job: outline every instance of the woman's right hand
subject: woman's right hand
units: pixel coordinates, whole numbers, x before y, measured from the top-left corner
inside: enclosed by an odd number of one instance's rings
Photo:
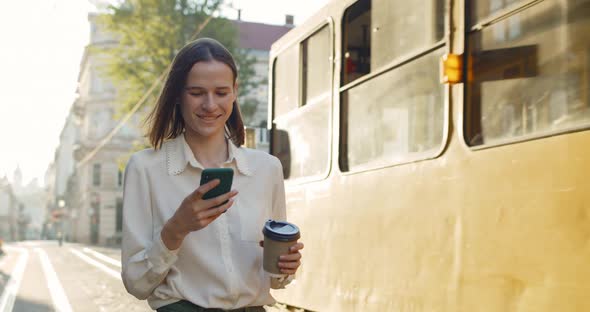
[[[233,190],[225,194],[209,199],[203,199],[204,194],[215,187],[220,183],[219,179],[216,179],[202,185],[184,199],[172,218],[168,220],[161,232],[161,236],[164,243],[169,250],[175,250],[179,248],[185,236],[194,231],[197,231],[207,226],[227,210],[233,205],[233,198],[238,194],[238,190]],[[221,204],[226,201],[228,203]]]

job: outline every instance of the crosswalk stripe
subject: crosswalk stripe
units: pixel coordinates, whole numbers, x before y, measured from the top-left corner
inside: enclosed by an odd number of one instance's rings
[[[81,252],[70,247],[70,251],[83,260],[92,265],[100,269],[109,275],[115,278],[120,279],[121,279],[121,277],[120,272],[118,272],[95,260],[87,256]]]
[[[13,310],[15,299],[21,284],[24,273],[28,260],[29,254],[28,250],[24,248],[14,247],[7,247],[7,250],[12,250],[19,251],[20,255],[18,261],[6,286],[0,298],[0,312],[10,312]]]
[[[38,254],[40,258],[43,270],[46,277],[47,285],[48,286],[55,310],[58,312],[72,312],[72,309],[64,290],[50,261],[45,251],[39,248],[35,248],[35,250]]]
[[[103,261],[118,267],[121,268],[121,262],[114,259],[101,253],[89,248],[86,247],[82,249],[85,252],[91,254],[97,258]]]

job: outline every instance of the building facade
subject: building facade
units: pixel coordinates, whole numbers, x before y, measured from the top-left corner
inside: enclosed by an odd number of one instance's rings
[[[100,73],[100,69],[103,64],[100,58],[91,52],[92,47],[107,47],[117,43],[97,26],[96,15],[90,14],[89,19],[91,26],[90,46],[86,50],[81,63],[79,79],[79,97],[76,104],[78,107],[76,111],[80,121],[79,134],[73,148],[73,152],[75,163],[75,179],[70,183],[76,194],[72,200],[76,202],[75,208],[71,209],[72,221],[72,234],[77,242],[106,245],[119,243],[122,226],[122,198],[123,172],[120,165],[120,161],[128,156],[133,146],[134,142],[142,140],[137,118],[133,118],[110,140],[90,158],[88,157],[108,134],[114,129],[118,122],[114,117],[116,105],[116,95],[114,85]]]
[[[106,47],[117,43],[97,26],[95,14],[89,14],[89,21],[91,28],[90,43],[87,47],[82,58],[78,80],[78,97],[74,102],[66,119],[60,137],[60,143],[56,151],[53,164],[48,169],[46,185],[47,197],[46,206],[48,212],[46,222],[48,237],[54,237],[59,231],[68,240],[88,244],[96,244],[105,245],[118,243],[122,225],[122,196],[123,172],[120,167],[122,159],[128,156],[135,142],[142,139],[138,126],[138,118],[133,118],[105,145],[92,156],[88,157],[118,123],[115,119],[116,96],[113,84],[101,74],[102,60],[91,50],[96,47]]]
[[[4,177],[0,179],[0,239],[4,241],[12,241],[17,240],[18,228],[18,203],[17,199],[7,178]]]

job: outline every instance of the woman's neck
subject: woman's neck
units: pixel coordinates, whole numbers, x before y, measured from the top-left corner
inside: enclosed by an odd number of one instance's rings
[[[229,156],[228,145],[225,136],[223,132],[213,137],[205,138],[195,135],[185,131],[184,135],[185,139],[197,161],[205,167],[203,168],[208,168],[221,167],[223,163],[227,160]]]

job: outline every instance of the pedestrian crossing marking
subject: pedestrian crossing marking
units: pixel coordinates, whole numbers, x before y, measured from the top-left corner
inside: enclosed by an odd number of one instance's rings
[[[27,249],[18,247],[8,247],[7,245],[6,250],[12,250],[19,251],[20,255],[18,261],[8,282],[0,299],[0,312],[12,312],[14,305],[15,300],[23,278],[26,266],[28,261],[29,253]]]
[[[120,280],[121,280],[121,276],[120,272],[118,272],[95,260],[87,256],[81,252],[75,249],[71,248],[70,247],[70,251],[77,256],[86,262],[98,268],[109,275]]]
[[[85,252],[91,254],[95,257],[108,263],[118,267],[121,268],[121,262],[114,259],[110,257],[96,251],[92,249],[86,247],[82,249]]]
[[[58,312],[72,312],[71,306],[63,288],[52,265],[46,252],[39,248],[33,249],[37,252],[40,258],[42,267],[46,278],[46,280],[54,306],[55,310]]]

